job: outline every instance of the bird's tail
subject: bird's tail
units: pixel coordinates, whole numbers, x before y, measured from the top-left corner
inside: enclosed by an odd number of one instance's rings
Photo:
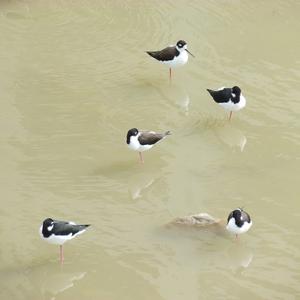
[[[147,54],[154,58],[155,58],[155,51],[146,51]]]
[[[211,94],[209,95],[213,95],[214,91],[210,89],[207,89],[207,91]]]
[[[171,131],[166,131],[164,135],[167,136],[167,135],[171,135],[172,134]]]
[[[88,227],[92,225],[90,224],[85,224],[81,225],[78,225],[80,230],[80,231],[84,230]]]

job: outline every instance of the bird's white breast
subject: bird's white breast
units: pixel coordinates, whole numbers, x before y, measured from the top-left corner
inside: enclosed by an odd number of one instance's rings
[[[73,236],[71,232],[69,235],[63,235],[59,236],[59,235],[52,234],[48,237],[44,237],[42,233],[42,226],[41,226],[39,231],[41,238],[51,244],[54,244],[61,245],[77,236],[78,235],[84,232],[85,230],[80,231],[74,235]]]
[[[179,55],[174,58],[173,60],[169,61],[163,61],[161,62],[167,65],[171,68],[173,68],[177,67],[182,66],[188,62],[188,55],[187,51],[181,51]]]
[[[77,235],[73,235],[73,237],[71,232],[69,235],[57,236],[53,234],[48,237],[49,238],[44,238],[48,243],[53,244],[62,245],[67,241],[72,239]]]
[[[138,138],[140,135],[140,133],[139,132],[137,136],[131,136],[130,139],[130,144],[129,142],[128,147],[132,150],[142,152],[150,149],[154,146],[152,145],[141,145],[138,140]]]
[[[248,231],[252,225],[252,220],[250,223],[246,222],[244,223],[242,227],[238,227],[235,223],[235,219],[233,218],[231,218],[228,223],[226,227],[227,230],[232,233],[236,234],[240,234],[244,233]]]
[[[240,101],[237,103],[235,103],[230,100],[229,102],[223,103],[219,103],[220,106],[227,110],[232,111],[238,111],[245,107],[246,105],[246,100],[245,98],[241,93],[240,97]]]

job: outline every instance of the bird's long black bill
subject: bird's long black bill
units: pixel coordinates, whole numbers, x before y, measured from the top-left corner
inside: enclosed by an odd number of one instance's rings
[[[189,50],[185,49],[191,56],[195,58],[195,57]]]

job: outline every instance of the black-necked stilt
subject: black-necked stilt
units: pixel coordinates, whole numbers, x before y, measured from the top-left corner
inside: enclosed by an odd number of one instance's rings
[[[50,218],[46,218],[40,228],[40,235],[42,239],[52,244],[60,245],[60,262],[63,263],[64,258],[63,253],[63,249],[62,245],[67,241],[72,239],[78,235],[84,232],[89,225],[76,225],[75,223],[71,222],[54,220]]]
[[[150,149],[158,142],[163,139],[172,133],[169,131],[164,132],[166,133],[158,133],[151,131],[140,131],[135,128],[133,128],[128,131],[126,141],[129,148],[137,152],[138,150],[141,163],[143,163],[144,162],[142,154],[142,152]]]
[[[251,228],[252,224],[251,218],[250,218],[249,214],[242,209],[241,208],[237,208],[230,213],[227,220],[227,224],[226,229],[230,232],[234,234],[238,237],[238,235],[246,232]]]
[[[216,103],[217,103],[225,109],[230,111],[229,121],[231,119],[232,113],[233,111],[237,111],[240,110],[246,106],[246,100],[244,96],[242,95],[241,90],[238,86],[234,86],[233,88],[227,88],[223,87],[217,90],[215,90],[207,89],[207,90],[210,94]]]
[[[186,64],[188,60],[188,53],[194,57],[192,53],[188,51],[186,42],[182,40],[179,40],[175,46],[170,46],[158,51],[146,51],[148,54],[160,62],[167,65],[169,68],[169,74],[171,80],[172,73],[171,69]]]

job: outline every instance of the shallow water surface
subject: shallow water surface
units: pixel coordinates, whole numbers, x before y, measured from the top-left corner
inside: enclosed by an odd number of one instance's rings
[[[3,1],[0,5],[0,100],[0,166],[1,198],[0,221],[0,299],[17,299],[152,299],[296,299],[300,297],[300,241],[299,230],[300,204],[299,200],[300,134],[300,57],[300,1],[190,1],[188,6],[184,1],[77,1],[57,0]],[[237,206],[243,206],[253,218],[253,228],[237,242],[228,234],[203,230],[182,229],[164,226],[176,217],[202,212],[225,219],[230,211]],[[85,234],[65,245],[65,265],[58,264],[58,247],[42,242],[38,234],[40,223],[46,216],[92,224]],[[144,50],[156,50],[184,38],[194,56],[183,68],[174,70],[172,83],[168,79],[168,70],[145,54]],[[170,130],[174,134],[144,155],[145,164],[140,166],[137,154],[126,148],[125,139],[127,130],[134,127],[159,131]],[[228,114],[213,103],[205,88],[240,85],[248,101],[245,110],[234,114],[231,122],[227,122]]]

